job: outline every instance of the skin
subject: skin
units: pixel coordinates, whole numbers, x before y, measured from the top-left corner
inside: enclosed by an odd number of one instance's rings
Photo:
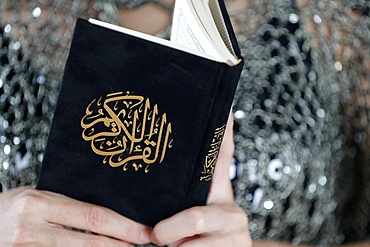
[[[207,205],[202,207],[194,207],[179,213],[157,224],[154,228],[151,234],[151,240],[158,245],[164,245],[168,244],[170,247],[179,246],[184,247],[207,246],[218,247],[231,246],[252,247],[252,241],[249,234],[247,215],[241,208],[234,203],[233,193],[231,183],[228,177],[234,146],[232,135],[232,117],[230,117],[223,142],[221,148],[208,198]]]
[[[252,247],[252,241],[249,234],[247,217],[243,210],[234,203],[231,184],[228,178],[228,172],[233,152],[232,125],[232,118],[230,117],[224,140],[216,167],[206,207],[194,207],[179,213],[157,224],[152,231],[145,226],[132,221],[106,208],[82,202],[51,192],[35,190],[31,187],[23,187],[10,190],[6,192],[0,193],[0,246],[56,246],[68,246],[72,247],[83,246],[132,246],[131,243],[142,244],[152,242],[161,245],[188,247],[195,246],[235,246]],[[64,226],[87,230],[97,234],[89,234],[68,230]]]
[[[231,201],[232,193],[223,190],[229,186],[229,182],[223,180],[228,180],[226,174],[228,167],[227,155],[225,155],[225,162],[219,160],[215,174],[212,187],[218,189],[211,190],[210,196],[206,207],[196,208],[190,209],[159,223],[154,229],[151,238],[153,242],[163,245],[175,241],[171,246],[176,246],[180,243],[185,244],[179,246],[251,246],[249,237],[242,243],[224,242],[225,238],[218,238],[219,235],[223,236],[223,230],[227,229],[229,223],[234,221],[229,218],[228,210],[233,210],[238,211],[238,208],[231,207]],[[144,21],[147,25],[137,25],[133,22],[126,23],[123,18],[121,24],[140,31],[155,34],[149,30],[161,31],[169,24],[171,19],[165,11],[147,6],[133,11],[131,9],[129,14],[144,17]],[[243,13],[248,9],[251,4],[251,0],[232,0],[228,6],[229,10],[238,13]],[[292,247],[290,243],[285,243],[262,241],[253,241],[253,247]],[[311,0],[296,0],[296,5],[301,10],[310,3]],[[340,246],[353,247],[370,247],[370,242],[356,243]],[[232,141],[230,141],[227,148],[223,146],[224,152],[230,152],[233,147]],[[201,217],[200,222],[188,222],[194,215]],[[214,215],[218,214],[219,218],[213,221],[209,221],[208,213]],[[236,232],[242,230],[244,234],[249,234],[248,230],[243,228],[244,226],[234,226],[242,228],[235,228]],[[202,223],[203,220],[214,223],[206,226]],[[127,15],[127,10],[121,10],[121,16]],[[236,33],[240,29],[235,22],[234,26]],[[217,174],[225,178],[218,180]],[[315,247],[313,246],[301,245],[298,247]],[[307,25],[307,31],[314,31]],[[211,193],[215,191],[221,191],[216,195]],[[166,0],[167,3],[173,3],[173,0]],[[206,229],[198,230],[199,225]],[[222,213],[214,209],[218,209],[222,208]],[[244,216],[236,214],[244,220]],[[224,143],[228,138],[226,133]],[[217,223],[222,229],[217,228]],[[216,243],[217,239],[222,241]],[[196,237],[189,237],[195,234]],[[355,20],[356,15],[352,16]],[[176,237],[181,240],[175,240]],[[180,225],[175,224],[182,222]],[[226,238],[230,241],[234,240]],[[183,239],[180,238],[183,234]]]
[[[21,187],[0,194],[0,246],[9,246],[84,246],[132,246],[128,243],[146,243],[150,242],[148,229],[144,226],[127,219],[108,209],[74,200],[65,196],[45,191],[39,191],[35,190],[31,187]],[[100,235],[81,233],[65,229],[61,226],[67,226],[91,231]],[[103,236],[104,235],[114,237],[114,239]]]
[[[132,243],[141,244],[152,242],[158,245],[168,245],[172,247],[210,246],[277,247],[290,247],[290,244],[271,242],[252,242],[248,228],[248,220],[244,211],[234,203],[233,193],[228,176],[228,172],[234,148],[232,136],[232,118],[230,117],[214,175],[213,181],[206,206],[190,208],[158,223],[151,231],[145,226],[132,221],[108,209],[74,200],[65,196],[45,191],[37,191],[30,187],[17,188],[0,194],[0,246],[56,246],[85,246],[132,246]],[[127,19],[124,17],[120,18],[121,25],[151,34],[162,30],[167,26],[170,20],[167,14],[155,6],[149,6],[134,10],[120,10],[122,16],[132,15]],[[96,234],[88,234],[68,230],[64,226],[87,230]],[[369,242],[350,245],[342,245],[349,247],[370,247]],[[135,19],[140,15],[144,23],[130,22],[128,19]],[[247,7],[246,1],[236,0],[234,6],[240,8],[237,2]],[[300,0],[301,7],[307,4],[308,0]],[[173,0],[165,0],[169,3],[173,3]]]
[[[12,246],[71,246],[132,246],[132,244],[142,244],[153,242],[159,245],[180,246],[229,246],[232,242],[232,246],[251,247],[252,243],[249,233],[247,216],[241,208],[234,204],[233,192],[228,177],[228,172],[234,148],[232,137],[232,119],[230,118],[223,145],[221,149],[208,200],[206,206],[191,208],[157,224],[152,231],[145,226],[128,219],[106,208],[78,201],[56,193],[36,190],[30,186],[13,189],[0,194],[0,245],[5,247]],[[150,5],[137,9],[138,12],[130,10],[121,10],[121,16],[127,16],[119,19],[122,25],[137,30],[152,34],[161,30],[167,26],[170,20],[168,13],[154,5]],[[65,226],[89,231],[95,234],[90,234],[68,230]],[[144,17],[142,23],[127,21],[138,19],[137,14]],[[174,0],[168,0],[168,3],[172,4]]]

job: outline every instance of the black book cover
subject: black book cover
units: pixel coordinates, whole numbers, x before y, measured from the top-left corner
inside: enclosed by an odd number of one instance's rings
[[[153,227],[157,222],[189,207],[205,204],[220,143],[242,67],[242,63],[232,67],[226,64],[212,61],[192,54],[92,24],[85,20],[79,19],[76,25],[57,104],[37,185],[37,189],[57,192],[79,200],[107,207],[136,221]],[[227,25],[236,50],[239,53],[229,22]]]

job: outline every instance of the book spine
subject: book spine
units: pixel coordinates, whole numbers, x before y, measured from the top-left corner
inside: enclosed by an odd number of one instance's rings
[[[226,65],[223,65],[219,79],[216,84],[215,89],[216,90],[212,106],[210,107],[209,118],[204,138],[202,143],[202,147],[197,159],[193,177],[189,189],[188,197],[186,205],[204,205],[206,202],[211,184],[214,170],[220,149],[232,103],[236,88],[239,80],[243,62],[242,62],[236,66],[230,67]]]

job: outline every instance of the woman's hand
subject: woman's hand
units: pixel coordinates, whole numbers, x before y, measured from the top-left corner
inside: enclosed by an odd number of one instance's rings
[[[129,243],[143,244],[150,242],[149,237],[149,230],[144,226],[134,222],[108,209],[101,207],[85,203],[57,194],[50,192],[36,190],[30,187],[22,187],[5,192],[0,193],[0,246],[36,246],[40,247],[45,246],[63,247],[67,246],[71,247],[78,246],[133,246]],[[85,230],[96,233],[97,234],[89,234],[68,230],[64,226]]]
[[[233,123],[232,114],[230,114],[229,120],[212,181],[211,189],[208,198],[206,206],[190,208],[158,223],[154,228],[151,237],[152,241],[158,245],[164,245],[168,244],[170,247],[179,246],[183,247],[200,246],[224,247],[225,246],[240,246],[247,247],[252,246],[252,242],[249,233],[247,216],[243,210],[234,203],[233,193],[229,176],[229,169],[234,149],[234,145],[232,133],[232,127]]]

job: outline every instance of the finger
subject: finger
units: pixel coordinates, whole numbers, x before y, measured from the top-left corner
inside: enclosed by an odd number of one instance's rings
[[[209,234],[231,232],[235,229],[237,229],[241,226],[247,225],[247,219],[243,210],[236,206],[232,205],[231,206],[225,205],[208,205],[210,206],[194,207],[181,212],[169,218],[158,223],[154,228],[151,235],[152,242],[153,242],[159,245],[163,245],[177,241],[181,239],[205,233]]]
[[[132,247],[132,244],[103,236],[83,233],[65,229],[63,228],[52,226],[48,226],[49,237],[48,241],[49,245],[44,245],[47,246],[63,247],[66,246],[72,247],[89,246],[98,246],[121,247]]]
[[[181,245],[183,243],[188,242],[186,241],[191,241],[192,239],[196,239],[200,237],[197,235],[195,236],[194,236],[186,238],[181,239],[175,242],[171,243],[166,246],[171,247],[177,247]]]
[[[233,124],[234,120],[233,118],[233,114],[230,110],[230,112],[223,139],[220,150],[219,159],[221,159],[223,161],[231,161],[234,151],[233,129]],[[227,167],[230,163],[231,162],[225,162]]]
[[[233,130],[233,115],[231,111],[230,113],[228,121],[220,151],[215,168],[215,170],[212,181],[209,194],[207,200],[207,204],[220,203],[232,203],[234,200],[233,192],[231,182],[229,178],[229,171],[234,151]]]
[[[52,197],[48,199],[53,202],[46,208],[45,213],[44,220],[50,223],[86,230],[102,235],[105,235],[130,242],[132,243],[141,244],[149,243],[149,229],[145,226],[120,215],[112,210],[102,207],[78,201],[55,193],[44,191],[44,195]]]
[[[176,246],[179,247],[223,247],[228,246],[239,247],[237,246],[244,247],[249,247],[251,242],[251,241],[246,233],[241,233],[238,235],[236,234],[224,236],[225,235],[215,235],[199,236],[198,238],[194,238],[188,241],[186,241]]]

